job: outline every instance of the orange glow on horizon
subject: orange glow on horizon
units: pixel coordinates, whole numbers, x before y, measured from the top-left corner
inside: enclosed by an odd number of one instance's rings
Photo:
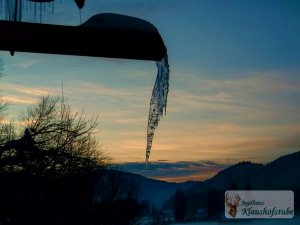
[[[178,176],[174,177],[166,176],[156,176],[150,177],[150,178],[163,181],[170,182],[175,182],[180,183],[188,181],[204,181],[213,177],[219,172],[223,170],[224,169],[219,169],[221,170],[209,171],[208,171],[204,173],[195,174],[184,176]]]

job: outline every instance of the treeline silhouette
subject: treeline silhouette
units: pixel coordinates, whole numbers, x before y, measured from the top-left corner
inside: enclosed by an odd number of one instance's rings
[[[97,118],[86,119],[83,114],[73,112],[65,97],[44,96],[40,98],[37,104],[31,107],[23,115],[20,123],[8,122],[4,120],[4,112],[7,105],[1,103],[0,108],[1,112],[0,137],[0,223],[16,225],[29,224],[76,224],[80,225],[91,224],[136,224],[143,210],[141,204],[137,201],[136,187],[123,177],[110,168],[108,159],[98,148],[97,142],[93,135],[97,124]]]

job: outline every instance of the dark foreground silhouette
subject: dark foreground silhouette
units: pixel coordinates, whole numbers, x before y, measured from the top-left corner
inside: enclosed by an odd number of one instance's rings
[[[37,105],[30,107],[24,116],[25,126],[17,129],[12,124],[0,123],[0,224],[14,225],[31,224],[76,224],[80,225],[105,224],[132,224],[138,220],[141,209],[137,196],[135,187],[119,174],[112,172],[104,156],[97,148],[97,142],[93,137],[93,132],[97,124],[95,119],[87,120],[81,114],[73,113],[65,98],[46,96],[40,98]]]
[[[97,183],[99,176],[105,176],[102,171],[81,173],[60,178],[56,178],[48,176],[35,176],[28,174],[1,174],[0,179],[1,183],[0,190],[0,218],[1,224],[13,224],[17,225],[26,224],[78,224],[82,225],[87,224],[132,224],[137,221],[142,212],[141,206],[131,188],[122,182],[113,186],[105,186],[109,184]],[[106,189],[106,198],[99,199],[95,198],[96,190]]]

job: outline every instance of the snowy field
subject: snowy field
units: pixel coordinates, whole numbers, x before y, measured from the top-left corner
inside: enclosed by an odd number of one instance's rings
[[[231,221],[221,222],[203,222],[185,223],[173,223],[172,225],[214,225],[222,225],[220,224],[229,225],[252,225],[300,225],[300,216],[296,217],[292,218],[294,219],[267,219],[255,220],[239,221],[229,222]]]

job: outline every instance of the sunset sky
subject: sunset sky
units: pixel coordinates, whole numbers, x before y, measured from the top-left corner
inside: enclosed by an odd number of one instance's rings
[[[99,124],[97,136],[103,150],[125,170],[168,181],[203,180],[210,177],[228,166],[243,160],[264,163],[269,162],[281,156],[300,150],[300,1],[270,0],[236,1],[206,0],[86,0],[86,5],[82,12],[83,21],[97,13],[110,12],[119,13],[142,18],[154,24],[160,32],[168,49],[169,61],[171,71],[167,115],[163,117],[155,134],[148,170],[144,170],[148,113],[150,98],[157,72],[155,62],[148,61],[33,54],[16,52],[13,57],[7,52],[0,52],[0,56],[4,64],[4,76],[0,81],[0,93],[3,99],[11,103],[7,112],[7,118],[11,118],[18,123],[18,113],[37,101],[39,96],[49,94],[60,95],[63,83],[64,92],[73,108],[79,112],[83,107],[88,118],[99,115]],[[78,10],[74,2],[69,0],[55,1],[55,14],[47,6],[43,16],[43,23],[67,25],[79,25],[80,21]],[[33,13],[24,11],[24,21],[33,21]]]

